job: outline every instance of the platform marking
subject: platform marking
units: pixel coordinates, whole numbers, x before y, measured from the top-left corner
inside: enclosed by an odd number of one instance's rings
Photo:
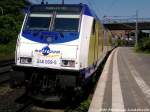
[[[100,112],[101,109],[102,111],[102,108],[104,96],[106,85],[107,79],[108,81],[108,76],[110,65],[111,59],[115,51],[116,50],[113,50],[108,59],[105,65],[102,73],[98,82],[96,89],[94,93],[94,95],[92,99],[92,101],[89,108],[88,112]]]
[[[122,93],[121,88],[119,76],[118,65],[117,61],[117,57],[118,51],[120,49],[117,49],[114,55],[113,65],[113,69],[112,82],[112,109],[115,109],[124,110],[124,105]]]
[[[136,82],[144,94],[149,105],[150,105],[150,88],[142,78],[140,74],[136,71],[135,67],[126,59],[125,58],[124,56],[124,60],[125,59],[130,70],[130,71]]]

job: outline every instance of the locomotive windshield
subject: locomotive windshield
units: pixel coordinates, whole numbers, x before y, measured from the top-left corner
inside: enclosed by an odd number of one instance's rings
[[[30,10],[30,14],[28,16],[27,21],[24,28],[26,30],[37,30],[54,31],[73,31],[77,32],[79,28],[80,19],[81,11],[82,8],[79,6],[70,5],[64,6],[60,5],[60,6],[55,5],[57,6],[53,5],[48,6],[34,5],[36,6],[32,6]]]
[[[71,16],[69,15],[57,15],[55,19],[55,20],[53,28],[54,31],[78,31],[79,21],[79,16],[75,17],[74,18],[72,14]]]
[[[48,30],[49,28],[50,23],[51,19],[52,18],[46,17],[30,17],[29,16],[28,21],[26,25],[26,29],[29,30]]]
[[[74,32],[78,31],[79,23],[79,15],[55,15],[57,16],[52,18],[52,17],[35,16],[31,16],[31,18],[29,15],[25,28],[27,30],[44,30],[49,31],[47,30],[56,31],[76,31]]]

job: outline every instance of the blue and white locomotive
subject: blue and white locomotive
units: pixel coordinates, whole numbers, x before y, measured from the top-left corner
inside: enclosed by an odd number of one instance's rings
[[[111,50],[111,33],[107,30],[104,29],[99,20],[92,12],[86,4],[74,4],[76,5],[68,4],[59,5],[53,4],[46,4],[44,5],[32,5],[29,9],[25,16],[21,31],[18,37],[17,41],[15,58],[15,62],[14,71],[22,71],[25,75],[25,80],[29,93],[37,98],[41,98],[45,97],[45,99],[51,98],[51,96],[56,96],[60,98],[66,93],[68,89],[73,92],[77,92],[89,85],[86,85],[88,80],[91,78],[93,73],[95,72],[108,51]]]

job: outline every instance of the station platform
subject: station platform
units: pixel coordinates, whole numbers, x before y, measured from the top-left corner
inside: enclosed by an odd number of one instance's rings
[[[134,51],[132,47],[119,47],[115,49],[114,49],[108,58],[98,82],[89,108],[88,112],[150,112],[150,54],[136,53]]]

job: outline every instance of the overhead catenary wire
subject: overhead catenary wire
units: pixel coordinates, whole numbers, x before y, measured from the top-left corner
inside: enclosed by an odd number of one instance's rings
[[[108,4],[108,8],[106,9],[108,9],[107,13],[115,6],[118,1],[119,0],[113,0],[109,6]]]
[[[100,7],[99,9],[94,1],[93,2],[95,7],[99,13],[100,16],[101,12]]]
[[[100,9],[98,8],[97,7],[94,2],[92,2],[89,0],[87,0],[88,4],[90,5],[92,10],[96,12],[99,11],[100,14]],[[92,5],[92,3],[93,3],[93,4]],[[97,13],[97,15],[98,15],[98,14]]]
[[[41,3],[41,0],[35,0],[36,3]]]
[[[110,20],[113,22],[118,23],[116,20],[112,19],[108,19],[108,17],[115,17],[113,16],[106,16],[104,17],[103,18],[103,23],[106,19],[107,20],[111,21]],[[130,28],[134,28],[134,26],[128,25],[124,23],[119,23],[122,24],[122,25]],[[118,15],[117,17],[119,17]]]
[[[113,6],[119,1],[117,0],[113,0],[110,5],[109,7],[110,9],[114,7]]]

